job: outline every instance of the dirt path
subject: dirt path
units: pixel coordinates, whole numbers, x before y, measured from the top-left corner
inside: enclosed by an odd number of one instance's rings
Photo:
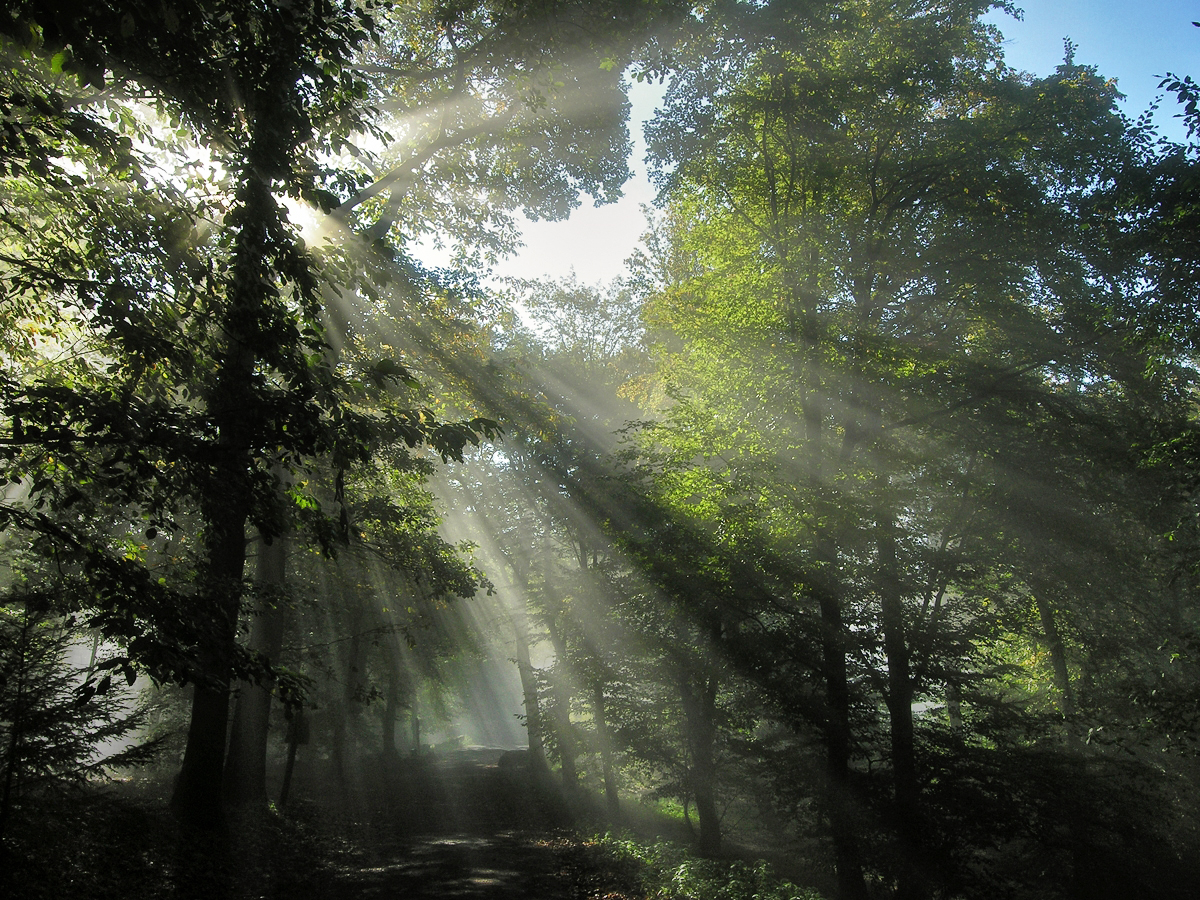
[[[635,884],[589,849],[565,824],[562,809],[536,788],[522,764],[499,766],[500,751],[461,751],[435,759],[406,761],[340,790],[340,799],[317,797],[305,817],[322,817],[323,846],[331,848],[316,885],[311,877],[293,880],[283,871],[275,881],[275,896],[319,896],[347,900],[400,897],[406,900],[600,900],[631,900],[638,897]]]
[[[570,838],[516,832],[491,835],[432,836],[390,846],[388,853],[342,859],[333,874],[332,896],[339,898],[410,898],[414,900],[451,900],[455,898],[486,898],[492,900],[567,900],[589,897],[627,897],[614,883],[608,891],[598,891],[602,877],[589,866],[582,847]]]
[[[225,831],[193,831],[182,826],[168,811],[169,782],[145,780],[48,799],[45,806],[0,846],[0,899],[57,900],[62,897],[101,900],[486,900],[644,900],[634,878],[567,827],[560,806],[536,789],[521,765],[498,766],[500,751],[472,751],[416,760],[366,761],[357,780],[342,782],[314,766],[295,788],[292,804],[282,813],[256,809],[232,814]]]

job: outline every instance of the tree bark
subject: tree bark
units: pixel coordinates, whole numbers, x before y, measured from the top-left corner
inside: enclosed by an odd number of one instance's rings
[[[594,721],[601,762],[607,809],[611,819],[615,821],[620,817],[620,804],[612,757],[612,749],[606,713],[606,700],[603,682],[597,682],[593,689],[592,705]]]
[[[265,806],[268,801],[266,786],[266,760],[273,687],[273,680],[258,684],[241,684],[235,707],[224,781],[225,801],[233,805],[254,805]],[[282,647],[286,618],[285,612],[280,603],[286,575],[287,541],[280,535],[269,544],[264,540],[259,550],[257,579],[263,587],[264,604],[253,623],[249,645],[271,664],[277,663]]]
[[[396,738],[396,725],[400,710],[399,693],[399,676],[393,664],[388,675],[388,684],[385,705],[382,715],[382,744],[385,758],[392,759],[397,755]]]
[[[366,647],[362,638],[364,611],[361,604],[354,608],[350,621],[351,634],[343,671],[342,704],[334,711],[331,756],[336,776],[343,783],[349,774],[348,757],[358,733],[359,691],[364,682]]]
[[[961,686],[954,680],[946,684],[946,699],[948,724],[952,733],[959,736],[963,735],[962,704]]]
[[[200,645],[187,743],[170,805],[186,824],[205,829],[223,827],[222,795],[230,694],[230,668],[236,648],[237,621],[240,612],[246,550],[245,527],[249,514],[250,483],[249,436],[244,407],[239,414],[234,408],[250,406],[245,394],[253,366],[253,357],[242,345],[231,346],[223,365],[211,411],[219,429],[217,452],[219,463],[201,499],[202,513],[208,529],[205,542],[208,557],[201,571],[197,613]]]
[[[244,515],[235,529],[226,524],[219,539],[211,543],[205,601],[212,615],[211,633],[201,654],[201,669],[194,684],[190,723],[184,756],[171,801],[172,808],[185,824],[203,829],[219,829],[224,823],[222,804],[225,751],[229,714],[231,658],[235,648],[237,615],[240,604],[241,572],[244,561]]]
[[[411,700],[410,716],[410,726],[411,752],[413,756],[419,755],[423,752],[421,722],[419,715],[419,702],[415,689]]]
[[[289,799],[298,748],[298,740],[294,737],[289,740],[284,774],[280,792],[279,803],[280,808],[286,808]]]
[[[890,725],[890,746],[892,762],[894,819],[901,854],[897,900],[914,900],[922,896],[920,836],[923,832],[920,821],[919,796],[912,703],[914,694],[901,586],[896,552],[895,521],[890,512],[882,512],[877,520],[878,581],[885,652],[888,671],[887,703]]]
[[[525,714],[525,723],[531,770],[536,780],[542,783],[549,782],[549,769],[546,759],[543,737],[543,725],[538,694],[536,677],[532,666],[527,637],[523,620],[518,620],[514,616],[514,628],[518,670],[522,686]]]
[[[716,803],[716,771],[714,751],[716,731],[716,698],[719,679],[714,675],[699,679],[699,683],[694,685],[691,675],[686,671],[679,674],[679,685],[690,763],[689,782],[696,805],[700,828],[698,851],[703,858],[714,858],[719,855],[721,844],[720,819]]]
[[[555,655],[553,682],[555,731],[557,736],[562,775],[563,788],[569,793],[578,789],[578,774],[576,766],[577,747],[571,731],[570,710],[572,694],[567,677],[566,644],[565,637],[555,623],[551,623],[548,629]]]
[[[227,679],[223,684],[195,683],[187,741],[181,770],[176,780],[171,805],[180,819],[190,826],[207,830],[223,827],[224,819],[221,801],[230,690]]]
[[[308,741],[308,725],[303,706],[298,706],[289,715],[289,724],[287,734],[288,752],[280,794],[279,807],[285,807],[288,801],[293,777],[298,746]]]
[[[200,828],[213,828],[224,824],[221,806],[230,692],[230,667],[236,648],[236,632],[241,603],[246,551],[245,529],[251,510],[254,441],[258,404],[255,374],[264,311],[277,291],[278,274],[272,266],[273,243],[283,231],[280,210],[271,192],[269,174],[287,169],[291,149],[279,143],[273,116],[288,116],[286,100],[295,93],[295,77],[287,66],[279,66],[255,99],[271,98],[262,105],[246,155],[234,214],[238,223],[226,306],[219,325],[225,337],[214,387],[206,402],[216,435],[211,472],[200,490],[199,505],[205,528],[206,557],[197,580],[199,586],[196,615],[199,651],[187,745],[171,804],[182,820]]]
[[[1069,720],[1073,718],[1076,712],[1074,692],[1071,684],[1064,646],[1057,624],[1056,611],[1043,592],[1035,587],[1034,597],[1037,607],[1051,661],[1055,685],[1060,695],[1060,709],[1065,719]]]
[[[840,597],[832,576],[826,573],[817,589],[822,628],[822,654],[828,716],[826,728],[826,790],[825,801],[834,848],[839,900],[869,900],[863,873],[853,796],[850,781],[851,731],[849,716],[850,696],[845,641],[845,628]],[[826,548],[822,554],[826,566],[832,566],[833,553]]]

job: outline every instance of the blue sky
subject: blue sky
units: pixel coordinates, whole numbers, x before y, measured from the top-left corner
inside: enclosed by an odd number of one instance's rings
[[[1063,58],[1063,40],[1068,37],[1077,45],[1076,62],[1096,66],[1101,75],[1117,78],[1119,89],[1127,95],[1124,112],[1135,117],[1163,93],[1157,86],[1167,72],[1200,77],[1200,30],[1190,23],[1200,19],[1200,0],[1017,0],[1025,13],[1021,22],[1002,12],[993,12],[987,19],[998,25],[1005,36],[1005,56],[1010,66],[1039,75],[1048,75]],[[1161,128],[1175,139],[1182,139],[1182,130],[1173,115],[1170,98],[1165,98],[1158,120]]]
[[[1017,0],[1024,13],[1021,22],[1002,12],[992,12],[987,19],[999,26],[1006,39],[1005,56],[1011,66],[1041,76],[1050,74],[1063,59],[1064,38],[1076,43],[1076,62],[1096,66],[1101,75],[1117,79],[1119,88],[1126,96],[1124,112],[1134,118],[1163,93],[1157,86],[1167,72],[1200,78],[1200,30],[1190,23],[1200,19],[1200,0]],[[653,200],[653,192],[646,180],[641,141],[637,140],[631,167],[636,171],[620,202],[596,209],[587,201],[565,223],[531,222],[525,229],[526,249],[516,258],[503,263],[499,275],[563,278],[573,271],[580,280],[589,283],[617,278],[645,226],[639,205]],[[630,95],[633,102],[632,134],[640,139],[641,122],[651,114],[659,92],[638,84]],[[1167,96],[1156,120],[1161,130],[1178,141],[1184,134]]]

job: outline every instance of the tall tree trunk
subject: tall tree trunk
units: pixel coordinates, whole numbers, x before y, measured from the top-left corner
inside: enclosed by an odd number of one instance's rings
[[[1042,585],[1034,584],[1034,595],[1051,663],[1054,682],[1059,694],[1059,707],[1065,722],[1065,741],[1067,748],[1080,756],[1079,767],[1082,772],[1086,765],[1086,747],[1073,721],[1077,711],[1075,695],[1071,682],[1064,644],[1058,627],[1057,612]],[[1069,897],[1082,899],[1103,895],[1105,886],[1100,883],[1096,873],[1104,870],[1103,860],[1097,860],[1097,850],[1091,836],[1092,826],[1086,802],[1068,796],[1064,819],[1068,828],[1072,868]]]
[[[419,715],[419,706],[418,697],[415,689],[412,696],[410,715],[410,726],[411,752],[414,756],[419,755],[422,751],[421,721]]]
[[[298,706],[289,713],[289,722],[287,732],[287,740],[288,746],[286,764],[280,794],[279,804],[281,808],[286,806],[289,798],[298,748],[302,744],[308,743],[309,737],[309,727],[303,706]]]
[[[889,711],[895,822],[901,854],[897,900],[915,900],[922,895],[920,836],[923,832],[919,812],[919,784],[916,767],[914,728],[912,709],[913,689],[902,592],[897,560],[894,518],[888,510],[879,515],[877,523],[877,542],[881,615],[888,672],[887,706]]]
[[[1034,597],[1037,607],[1051,661],[1055,685],[1060,695],[1060,709],[1065,719],[1072,720],[1076,711],[1074,693],[1069,674],[1064,645],[1057,624],[1056,610],[1040,587],[1034,586]]]
[[[224,763],[229,712],[231,658],[235,648],[237,618],[241,592],[241,571],[244,560],[244,515],[236,529],[226,526],[210,551],[205,604],[211,612],[212,628],[200,657],[201,670],[194,685],[190,721],[184,756],[170,805],[187,825],[205,829],[221,828],[224,822],[222,806]]]
[[[171,804],[173,810],[188,825],[205,829],[219,828],[223,825],[222,794],[225,746],[230,691],[227,679],[223,684],[210,684],[198,681],[194,684],[189,727],[183,762],[175,783]]]
[[[398,758],[399,750],[397,742],[398,723],[407,701],[411,701],[415,709],[415,690],[406,665],[405,657],[398,634],[392,629],[387,638],[388,653],[386,657],[386,691],[384,708],[382,712],[382,742],[385,759],[390,761]]]
[[[578,774],[576,766],[577,747],[571,730],[570,711],[572,694],[567,675],[566,644],[565,637],[557,624],[552,622],[548,629],[555,655],[555,662],[553,670],[554,717],[562,774],[563,788],[570,793],[578,788]]]
[[[822,671],[827,705],[824,801],[834,852],[839,900],[867,900],[868,894],[863,873],[854,798],[850,783],[851,737],[850,704],[845,625],[843,619],[841,588],[836,574],[837,554],[831,537],[818,537],[815,555],[820,568],[812,588],[818,604],[821,628]],[[804,426],[805,456],[793,458],[798,471],[808,471],[808,480],[819,497],[827,490],[831,462],[826,451],[830,402],[825,395],[824,366],[820,345],[826,339],[819,312],[821,293],[817,275],[820,270],[820,251],[816,246],[807,249],[804,282],[792,287],[789,308],[789,332],[795,350],[793,369]],[[779,243],[786,246],[792,239],[788,237]],[[848,437],[853,429],[846,428],[843,433]]]
[[[962,692],[958,681],[951,681],[946,684],[947,719],[951,732],[960,737],[963,733],[962,706]]]
[[[834,848],[839,900],[867,900],[868,895],[863,874],[855,807],[850,781],[851,731],[849,716],[850,698],[843,617],[840,595],[832,576],[826,572],[817,590],[822,629],[822,654],[828,716],[826,728],[826,790],[825,801]],[[822,555],[826,568],[833,565],[834,553],[825,547]]]
[[[200,645],[186,748],[170,805],[185,823],[200,828],[220,828],[223,824],[222,793],[230,695],[230,668],[236,648],[237,623],[241,604],[246,550],[245,528],[249,513],[250,480],[249,439],[245,408],[235,411],[235,405],[250,407],[245,394],[253,368],[253,356],[241,345],[231,346],[223,365],[211,413],[219,428],[218,463],[200,502],[208,531],[205,539],[207,558],[199,576],[198,604]]]
[[[286,807],[289,799],[298,749],[298,742],[294,737],[289,739],[284,773],[280,791],[279,804],[281,809]]]
[[[543,738],[543,727],[536,678],[531,661],[524,617],[514,617],[514,627],[517,664],[523,692],[527,741],[532,773],[541,784],[549,781],[549,770],[546,759]]]
[[[240,688],[235,706],[224,780],[225,802],[235,805],[267,805],[266,764],[273,681],[267,681],[260,684],[243,684]],[[286,621],[282,595],[286,574],[287,540],[280,535],[268,544],[264,539],[259,549],[257,579],[261,587],[263,605],[252,625],[250,646],[272,664],[277,663],[281,652]]]
[[[246,550],[245,529],[251,512],[254,430],[258,423],[259,398],[254,377],[264,312],[277,294],[278,274],[272,266],[277,240],[286,231],[268,179],[289,167],[291,150],[275,117],[286,118],[291,114],[286,100],[295,97],[295,74],[290,63],[274,67],[256,98],[258,114],[242,171],[234,215],[238,223],[225,310],[218,324],[225,337],[214,386],[206,401],[209,415],[217,433],[211,470],[200,491],[199,504],[205,528],[205,559],[198,576],[197,627],[200,644],[187,744],[171,807],[186,822],[206,829],[223,823],[221,804],[226,735],[229,715],[230,668],[236,645]]]
[[[399,676],[394,665],[389,670],[386,696],[384,709],[382,715],[382,745],[385,758],[391,760],[397,755],[396,738],[396,726],[401,707],[399,700],[400,693],[399,686]]]
[[[682,671],[678,677],[690,763],[689,780],[692,793],[695,800],[700,828],[698,853],[705,858],[714,858],[719,854],[721,845],[720,819],[716,804],[716,770],[714,752],[716,729],[716,698],[719,679],[714,675],[699,679],[695,684],[690,673]]]
[[[620,804],[612,757],[612,749],[607,720],[605,691],[603,682],[597,681],[593,688],[592,697],[593,715],[601,762],[607,809],[611,819],[615,821],[620,817]]]
[[[360,604],[354,611],[351,620],[351,634],[343,671],[342,702],[334,714],[331,756],[337,778],[344,783],[349,773],[348,754],[353,748],[358,731],[357,726],[358,698],[365,674],[365,644],[362,638],[363,610]]]

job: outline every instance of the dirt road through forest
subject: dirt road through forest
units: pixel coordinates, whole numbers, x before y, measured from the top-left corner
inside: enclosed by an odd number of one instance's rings
[[[405,898],[405,900],[583,900],[584,897],[611,900],[638,897],[634,883],[586,846],[573,831],[566,827],[566,814],[554,797],[538,790],[520,756],[511,765],[500,765],[501,750],[463,750],[435,757],[407,760],[336,787],[326,782],[305,802],[303,816],[321,820],[322,843],[329,850],[320,873],[311,873],[304,883],[286,885],[291,897],[314,896],[314,874],[320,882],[319,894],[337,899]],[[276,888],[292,881],[286,872],[277,872]]]

